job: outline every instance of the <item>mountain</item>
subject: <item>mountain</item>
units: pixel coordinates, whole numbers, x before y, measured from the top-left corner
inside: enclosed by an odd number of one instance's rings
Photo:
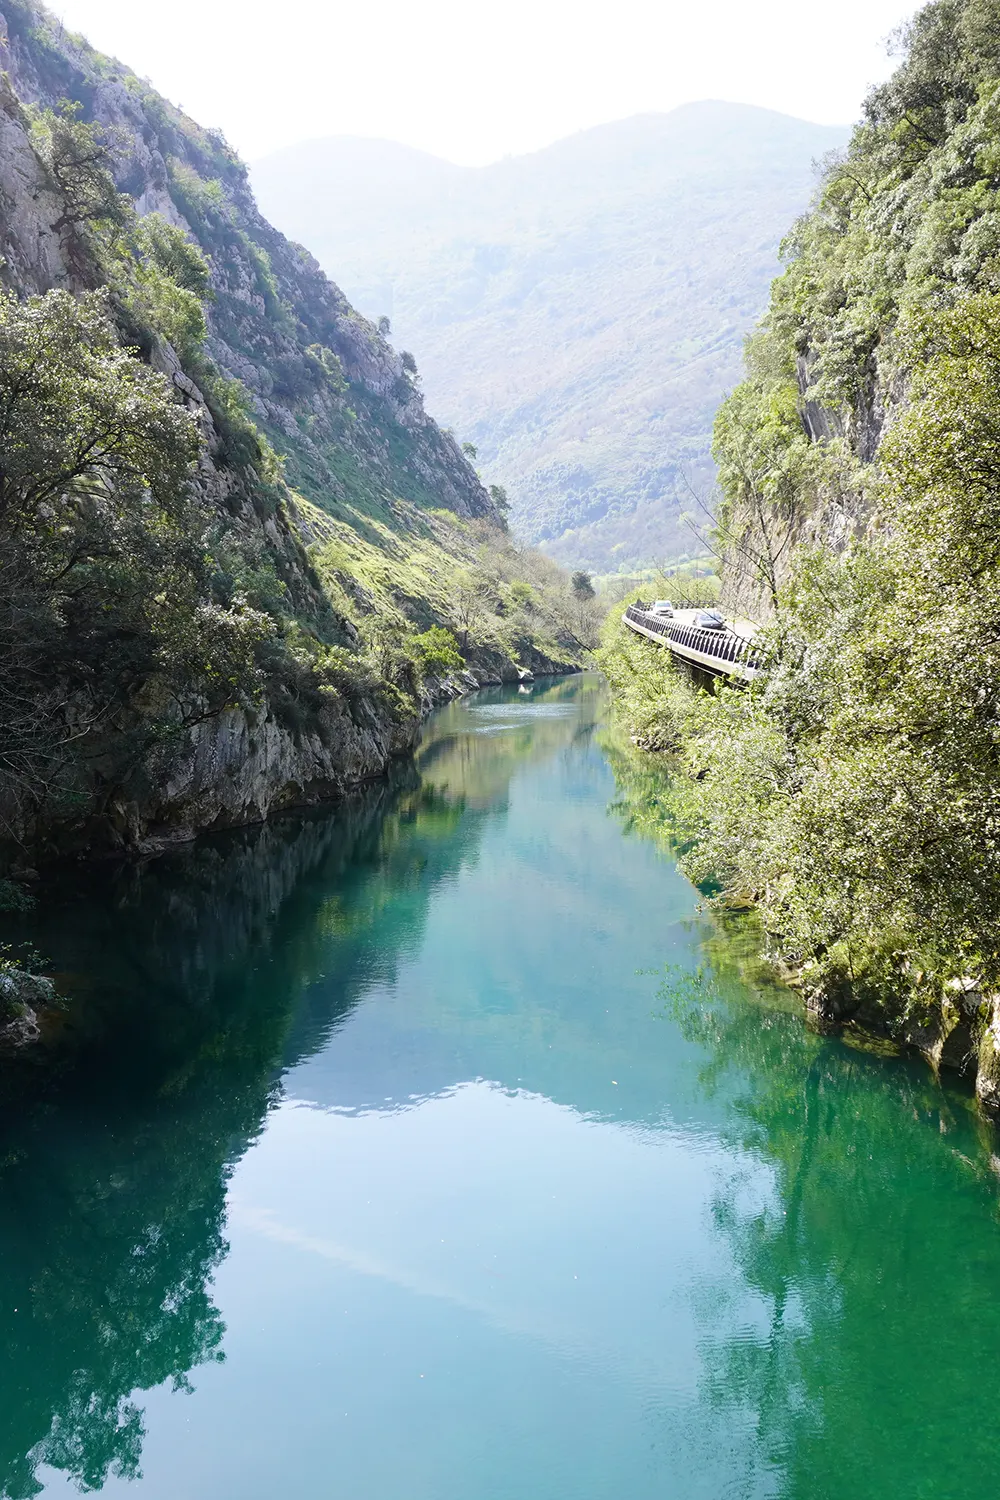
[[[816,159],[847,143],[847,130],[814,125],[754,107],[706,102],[594,128],[536,153],[476,169],[461,168],[390,142],[338,137],[286,149],[251,168],[256,195],[268,217],[313,252],[368,317],[389,316],[395,344],[414,353],[427,397],[439,417],[476,448],[484,477],[509,489],[517,529],[560,561],[604,571],[689,551],[693,540],[678,516],[711,486],[710,433],[715,407],[740,376],[743,342],[765,305],[783,233],[809,202]]]
[[[0,872],[66,849],[149,848],[208,827],[261,820],[273,809],[320,800],[374,775],[414,743],[421,714],[439,694],[576,659],[587,606],[548,560],[514,548],[496,506],[452,437],[434,422],[405,363],[302,248],[291,244],[257,210],[244,166],[219,133],[204,130],[126,68],[69,33],[37,0],[2,0],[0,53]]]

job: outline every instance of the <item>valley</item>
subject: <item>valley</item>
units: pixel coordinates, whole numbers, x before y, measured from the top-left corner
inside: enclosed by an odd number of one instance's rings
[[[250,177],[264,212],[291,237],[308,246],[368,318],[388,317],[394,345],[413,353],[429,406],[461,442],[472,443],[483,478],[508,490],[514,526],[561,564],[607,574],[700,551],[682,515],[697,510],[692,488],[712,503],[711,427],[716,406],[739,379],[744,341],[764,309],[782,238],[815,190],[817,162],[847,141],[847,130],[809,124],[760,109],[708,101],[596,128],[536,153],[477,169],[461,168],[389,142],[343,139],[306,143],[254,164]]]

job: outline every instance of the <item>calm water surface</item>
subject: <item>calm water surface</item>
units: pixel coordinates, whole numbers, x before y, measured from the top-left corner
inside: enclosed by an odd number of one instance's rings
[[[960,1092],[940,1088],[921,1066],[878,1060],[807,1031],[790,1000],[760,990],[737,953],[696,912],[696,895],[661,851],[632,834],[607,756],[600,682],[588,678],[481,696],[437,716],[415,764],[341,812],[283,820],[52,896],[33,933],[77,1000],[39,1062],[4,1065],[0,1144],[0,1495],[60,1497],[83,1488],[146,1500],[717,1500],[771,1496],[793,1500],[977,1500],[996,1491],[1000,1324],[1000,1232],[995,1145]]]

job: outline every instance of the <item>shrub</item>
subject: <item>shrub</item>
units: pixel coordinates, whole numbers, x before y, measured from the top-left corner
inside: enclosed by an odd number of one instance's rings
[[[454,635],[443,627],[435,626],[413,638],[411,644],[415,660],[423,677],[441,677],[463,669],[464,663]]]

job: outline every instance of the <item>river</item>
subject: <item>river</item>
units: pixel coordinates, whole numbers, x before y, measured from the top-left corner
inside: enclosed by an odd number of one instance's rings
[[[665,852],[634,834],[610,765],[602,682],[587,676],[477,696],[434,717],[415,761],[344,808],[203,841],[144,866],[58,884],[38,909],[30,934],[74,999],[38,1056],[4,1064],[0,1105],[0,1495],[63,1496],[84,1488],[138,1500],[835,1500],[980,1500],[996,1486],[995,1388],[1000,1364],[1000,1162],[967,1094],[912,1062],[885,1060],[808,1030],[792,998],[757,981],[751,953],[713,927]]]

